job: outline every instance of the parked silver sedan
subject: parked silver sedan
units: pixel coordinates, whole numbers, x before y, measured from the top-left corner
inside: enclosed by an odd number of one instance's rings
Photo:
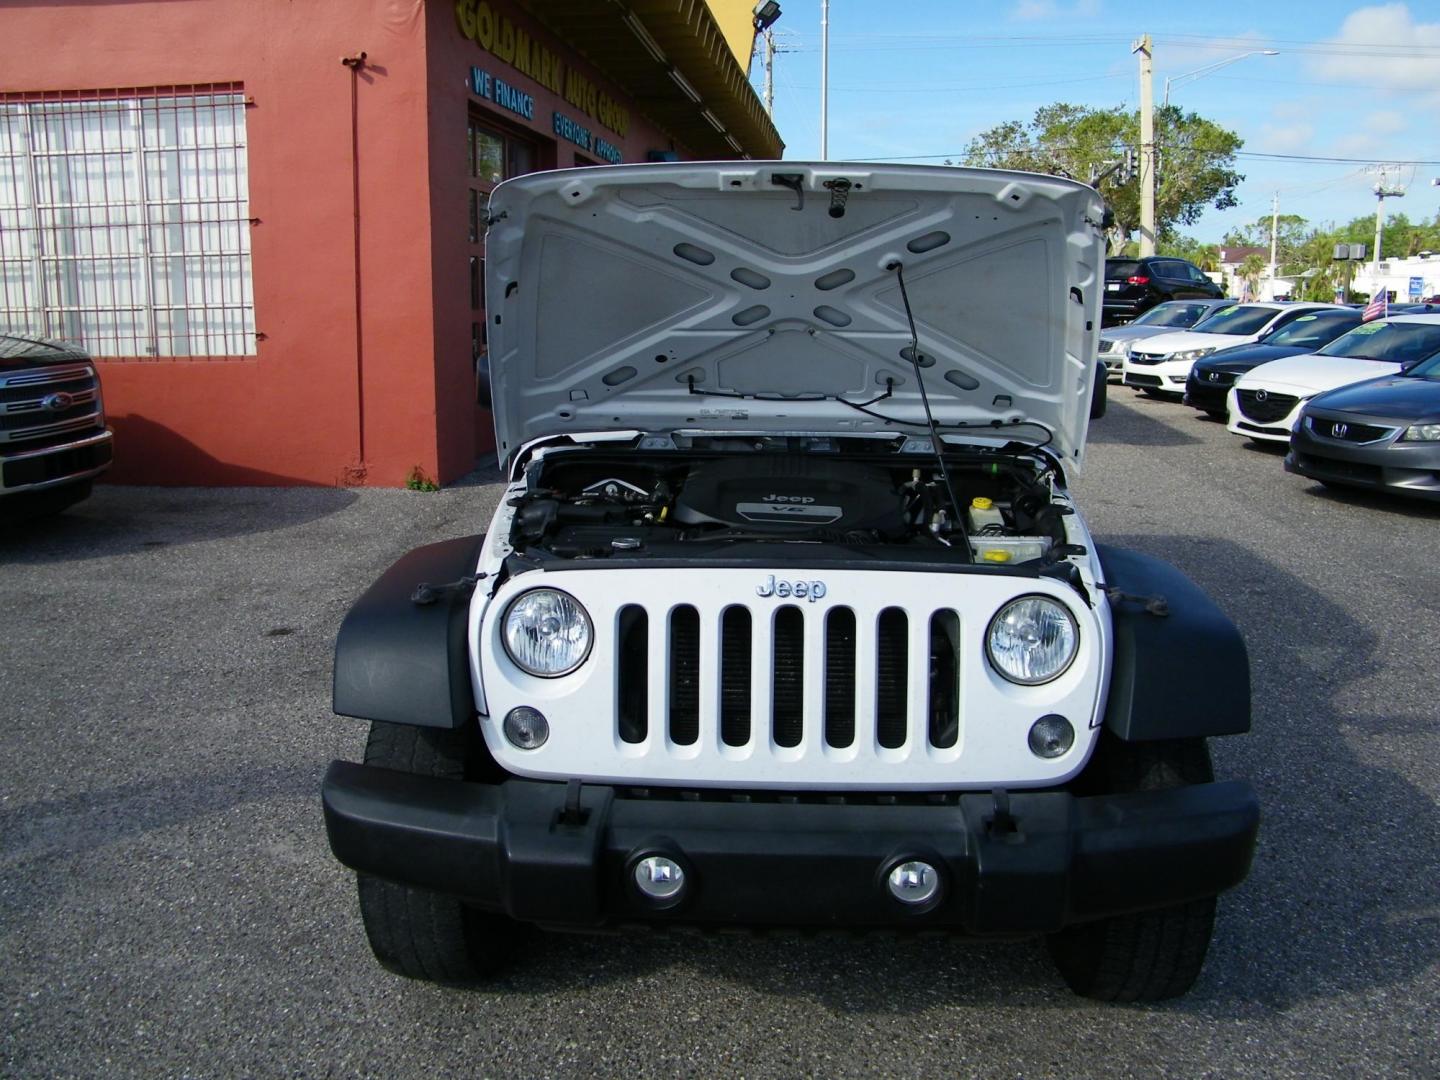
[[[1099,342],[1099,358],[1104,363],[1108,380],[1119,381],[1124,358],[1135,341],[1167,332],[1191,327],[1219,307],[1235,301],[1224,299],[1196,299],[1164,302],[1150,309],[1129,323],[1103,329]]]

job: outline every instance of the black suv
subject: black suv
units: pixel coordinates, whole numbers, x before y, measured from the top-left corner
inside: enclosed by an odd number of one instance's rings
[[[1177,299],[1224,298],[1224,290],[1208,278],[1198,267],[1183,259],[1156,256],[1140,258],[1111,258],[1106,260],[1102,326],[1110,326],[1129,321],[1160,302]]]

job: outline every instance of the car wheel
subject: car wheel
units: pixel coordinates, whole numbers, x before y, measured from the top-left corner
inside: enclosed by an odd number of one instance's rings
[[[1190,989],[1201,971],[1213,930],[1217,899],[1210,897],[1160,909],[1112,917],[1067,928],[1047,938],[1049,952],[1063,978],[1075,993],[1098,1000],[1125,1002],[1164,1000],[1182,995]],[[1126,743],[1106,733],[1094,759],[1076,783],[1076,794],[1128,793],[1210,782],[1214,777],[1204,739]]]
[[[372,952],[384,968],[407,977],[454,985],[474,984],[505,967],[523,936],[523,926],[505,916],[477,910],[454,897],[361,874],[357,875],[360,912]],[[476,736],[473,725],[463,730],[434,729],[376,722],[371,727],[364,758],[366,764],[423,776],[447,779],[465,779]]]

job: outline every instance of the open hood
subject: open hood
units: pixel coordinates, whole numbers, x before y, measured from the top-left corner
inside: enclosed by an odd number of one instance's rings
[[[901,278],[914,318],[926,392],[941,433],[1044,443],[1071,465],[1080,463],[1088,423],[1103,277],[1102,201],[1094,190],[1076,182],[1033,174],[927,166],[740,161],[602,167],[533,174],[505,182],[493,192],[486,246],[486,303],[497,448],[502,466],[525,444],[542,437],[620,430],[851,434],[925,431]]]

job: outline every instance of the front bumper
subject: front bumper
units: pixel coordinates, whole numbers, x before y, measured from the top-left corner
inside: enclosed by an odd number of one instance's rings
[[[1227,401],[1228,391],[1235,376],[1230,376],[1228,382],[1201,380],[1192,372],[1185,385],[1184,404],[1209,412],[1227,413]]]
[[[948,929],[979,935],[1016,935],[1055,931],[1068,924],[1211,896],[1242,881],[1248,871],[1258,827],[1258,803],[1248,783],[1226,782],[1126,795],[1081,798],[1057,791],[953,795],[934,802],[785,801],[785,797],[638,798],[630,790],[598,785],[578,788],[578,812],[567,812],[567,785],[512,779],[498,785],[438,780],[339,761],[331,764],[323,785],[324,812],[332,851],[342,863],[362,873],[458,896],[523,921],[576,928],[638,922],[714,926]],[[939,868],[944,883],[938,901],[923,910],[912,910],[889,896],[884,879],[898,861],[920,858]],[[687,889],[675,906],[657,907],[632,886],[635,862],[656,853],[676,860],[685,870]]]
[[[8,496],[51,489],[92,479],[109,468],[113,455],[113,433],[107,428],[72,440],[36,449],[26,449],[24,443],[9,444],[13,452],[0,456],[0,495]]]
[[[1361,444],[1315,434],[1302,422],[1291,437],[1291,449],[1284,462],[1287,471],[1315,479],[1375,489],[1431,500],[1440,500],[1440,443],[1398,442],[1395,434],[1368,444]],[[1393,420],[1370,423],[1395,425]],[[1357,423],[1351,416],[1336,416]]]

